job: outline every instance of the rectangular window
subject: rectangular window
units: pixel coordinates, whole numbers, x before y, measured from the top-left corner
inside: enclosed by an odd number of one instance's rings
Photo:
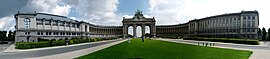
[[[249,21],[251,20],[250,17],[251,16],[248,16],[247,23],[247,27],[250,27],[251,22]]]
[[[243,20],[243,27],[246,27],[246,17],[244,15]]]
[[[25,35],[30,35],[30,32],[25,32]]]
[[[43,25],[43,21],[41,19],[36,21],[37,25]]]
[[[70,23],[66,23],[66,27],[70,27]]]
[[[37,32],[37,35],[40,35],[40,32]]]
[[[57,21],[53,21],[52,24],[53,26],[57,26]]]
[[[81,27],[80,26],[80,24],[77,24],[77,28]]]
[[[64,22],[59,22],[60,27],[61,26],[64,26]]]
[[[241,19],[239,17],[237,23],[238,24],[237,27],[240,28],[241,24]]]
[[[233,26],[233,21],[231,17],[230,19],[230,28],[234,27]]]
[[[76,24],[75,23],[71,23],[71,27],[74,27],[75,29]]]
[[[50,20],[46,20],[45,23],[45,25],[51,25],[51,21]]]
[[[234,28],[238,27],[237,26],[237,20],[238,19],[234,18]]]
[[[252,16],[252,27],[255,27],[255,16]]]

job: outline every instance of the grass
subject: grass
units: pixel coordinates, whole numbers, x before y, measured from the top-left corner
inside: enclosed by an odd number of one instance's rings
[[[249,57],[252,53],[251,51],[236,50],[228,49],[217,48],[201,46],[192,45],[176,43],[162,41],[156,40],[151,40],[145,39],[145,42],[142,42],[141,39],[137,38],[131,40],[131,43],[125,42],[121,43],[116,45],[99,51],[83,56],[76,58],[77,59],[248,59]]]

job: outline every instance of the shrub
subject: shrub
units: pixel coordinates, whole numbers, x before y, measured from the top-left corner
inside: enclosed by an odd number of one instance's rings
[[[57,40],[59,41],[54,41],[52,42],[52,46],[58,46],[65,45],[66,41],[65,43],[65,40]]]
[[[114,38],[101,38],[103,39],[99,38],[90,38],[80,39],[75,37],[75,38],[70,39],[70,40],[67,38],[66,37],[63,41],[63,39],[56,40],[52,39],[52,40],[43,39],[39,38],[41,40],[38,42],[18,42],[16,43],[16,47],[14,48],[19,49],[24,49],[39,48],[44,47],[57,46],[61,46],[66,44],[66,41],[65,40],[69,40],[69,44],[75,44],[89,42],[93,42],[105,40],[110,40]]]
[[[45,47],[49,47],[50,46],[48,41],[45,41],[41,42],[18,42],[16,43],[16,47],[14,48],[19,49],[25,49],[36,48]]]
[[[74,44],[73,40],[71,40],[70,39],[69,44]]]
[[[38,39],[37,37],[38,42],[45,41],[49,41],[49,39],[44,39],[39,37]]]
[[[244,44],[255,45],[259,45],[259,41],[257,40],[251,40],[241,39],[237,39],[223,38],[207,38],[193,37],[187,37],[182,39],[187,40],[192,40],[205,41],[219,42],[230,43]]]

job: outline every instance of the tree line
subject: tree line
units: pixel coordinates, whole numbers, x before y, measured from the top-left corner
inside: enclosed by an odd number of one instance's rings
[[[266,33],[266,30],[263,26],[262,31],[259,27],[258,32],[258,38],[261,40],[266,41],[270,41],[270,27]]]
[[[5,31],[0,31],[0,41],[15,41],[15,31],[7,31],[9,32]]]

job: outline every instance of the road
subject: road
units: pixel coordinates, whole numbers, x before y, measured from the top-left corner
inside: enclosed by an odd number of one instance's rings
[[[69,47],[57,48],[53,49],[37,50],[33,51],[29,51],[13,52],[1,52],[0,55],[0,59],[19,59],[26,58],[39,57],[51,55],[63,53],[74,51],[87,48],[93,47],[106,44],[109,43],[115,42],[117,41],[121,41],[119,40],[114,40],[112,41],[102,42],[98,43],[88,44],[75,46]]]

